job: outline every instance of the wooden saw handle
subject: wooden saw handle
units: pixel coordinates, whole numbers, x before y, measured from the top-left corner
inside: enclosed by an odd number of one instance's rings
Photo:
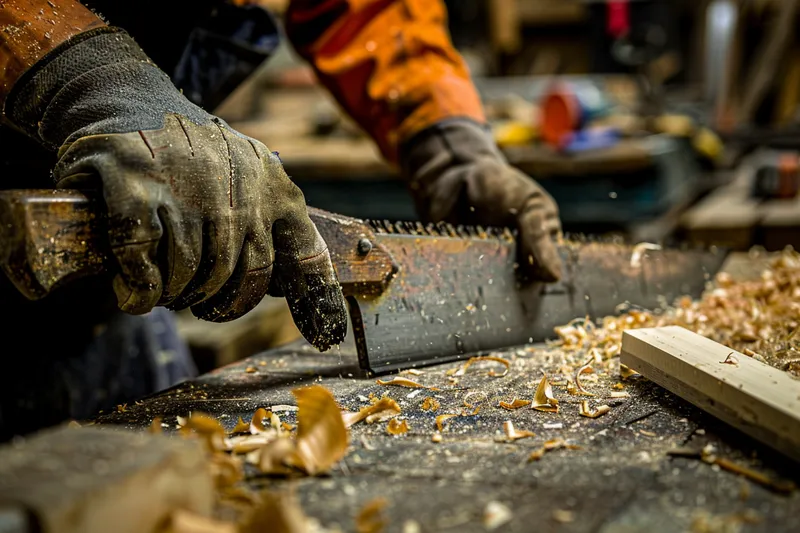
[[[116,267],[107,239],[104,211],[102,203],[77,190],[10,190],[0,192],[0,267],[13,284],[28,298],[34,300],[44,297],[57,288],[75,279],[105,272]],[[309,208],[309,215],[328,245],[334,266],[345,294],[380,294],[396,269],[392,257],[377,241],[369,226],[360,220]],[[371,246],[364,245],[363,239],[368,240]]]

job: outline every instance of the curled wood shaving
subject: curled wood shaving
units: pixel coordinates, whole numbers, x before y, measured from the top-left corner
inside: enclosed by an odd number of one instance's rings
[[[597,418],[609,412],[611,407],[605,405],[598,406],[594,411],[590,409],[588,401],[580,401],[580,415],[585,417],[592,418]]]
[[[404,373],[415,376],[419,376],[424,374],[424,372],[420,370],[416,369],[408,369],[404,371]]]
[[[623,399],[630,398],[630,394],[628,392],[624,391],[614,391],[609,394],[610,399]]]
[[[438,431],[433,434],[431,438],[432,442],[437,443],[441,443],[443,439],[442,434]]]
[[[628,379],[634,376],[640,375],[639,373],[624,364],[620,363],[620,376],[623,381]]]
[[[472,391],[467,393],[464,397],[463,402],[464,407],[472,409],[475,408],[477,403],[480,403],[488,400],[488,395],[483,391]],[[469,400],[473,397],[480,397],[480,400],[475,403],[473,403]]]
[[[508,442],[512,442],[521,439],[536,436],[533,432],[526,430],[517,430],[513,425],[512,421],[508,420],[503,423],[503,429],[505,436],[505,440]]]
[[[526,400],[522,400],[516,398],[511,402],[500,401],[498,405],[500,407],[507,410],[514,410],[530,405],[532,401]]]
[[[560,449],[579,450],[582,448],[578,445],[570,444],[562,439],[552,439],[543,443],[541,447],[534,450],[528,457],[527,461],[531,462],[540,460],[546,452],[552,451]]]
[[[554,397],[551,385],[548,380],[547,375],[544,373],[537,387],[534,397],[532,408],[540,411],[557,413],[559,410],[558,400]]]
[[[148,429],[148,432],[152,434],[159,434],[163,433],[162,422],[162,418],[159,416],[155,416],[151,424]]]
[[[581,395],[590,396],[596,396],[594,394],[584,388],[581,382],[580,376],[585,373],[594,373],[594,370],[591,366],[591,361],[585,364],[576,372],[574,380],[577,390]]]
[[[377,384],[385,386],[397,386],[409,388],[419,388],[426,389],[434,391],[440,390],[434,387],[429,387],[418,383],[407,378],[401,377],[395,377],[390,380],[376,380]]]
[[[734,352],[730,352],[723,361],[720,361],[720,363],[735,366],[739,366],[739,363],[738,358],[735,357]]]
[[[395,400],[385,397],[368,406],[363,408],[356,413],[346,412],[341,413],[346,427],[350,427],[364,419],[369,424],[385,420],[401,413],[401,409]]]
[[[502,364],[505,368],[503,372],[499,374],[493,369],[489,370],[488,375],[491,377],[503,377],[507,375],[510,369],[510,361],[500,357],[492,356],[480,356],[471,358],[459,368],[446,371],[447,375],[456,377],[465,375],[468,368],[475,363],[485,361],[490,361]]]
[[[276,434],[271,435],[267,433],[256,435],[242,435],[229,438],[226,442],[226,448],[234,454],[246,454],[260,449],[276,438],[278,438]]]
[[[210,452],[223,451],[226,447],[224,442],[225,438],[225,432],[223,426],[214,418],[201,413],[192,413],[186,421],[184,428],[194,432],[202,438]]]
[[[239,434],[250,433],[250,423],[245,422],[240,415],[238,419],[237,423],[231,431],[231,435],[235,435]]]
[[[267,423],[271,418],[271,413],[264,408],[258,408],[253,415],[249,427],[250,434],[257,434],[266,432],[270,429]]]
[[[297,417],[297,433],[296,437],[297,455],[301,461],[301,468],[311,475],[328,470],[344,457],[349,440],[347,431],[338,406],[330,392],[322,386],[316,385],[291,391],[297,401],[298,410]]]
[[[440,407],[440,402],[432,397],[426,397],[423,401],[422,406],[422,410],[427,411],[436,412]]]
[[[386,429],[387,433],[391,435],[401,435],[406,434],[409,430],[408,424],[406,420],[400,421],[396,419],[391,419],[388,423]]]
[[[313,475],[327,471],[344,456],[348,443],[348,433],[339,408],[330,392],[322,386],[314,385],[307,387],[293,390],[298,406],[298,422],[297,433],[294,439],[286,438],[276,438],[261,449],[257,464],[263,473],[284,474],[293,468],[308,474]]]
[[[445,422],[450,419],[458,416],[460,416],[456,414],[444,414],[436,417],[435,421],[437,428],[439,432],[443,431]]]
[[[356,529],[357,533],[381,533],[387,525],[387,521],[383,514],[383,512],[388,503],[385,498],[375,498],[364,505],[359,512],[356,518]]]

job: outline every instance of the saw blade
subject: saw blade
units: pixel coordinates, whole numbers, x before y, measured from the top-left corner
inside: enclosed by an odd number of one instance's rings
[[[473,354],[545,340],[554,336],[553,328],[577,317],[597,318],[615,313],[619,305],[624,303],[649,309],[660,307],[683,295],[698,297],[711,277],[720,269],[726,254],[722,251],[661,249],[644,249],[606,241],[566,241],[558,247],[564,264],[563,280],[552,284],[519,282],[516,261],[516,244],[512,232],[502,229],[402,222],[374,222],[370,224],[378,243],[389,252],[398,266],[395,276],[380,295],[358,295],[348,297],[360,364],[367,371],[378,374],[455,359]]]

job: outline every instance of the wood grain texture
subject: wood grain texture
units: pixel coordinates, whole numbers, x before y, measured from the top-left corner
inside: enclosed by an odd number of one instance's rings
[[[781,371],[678,326],[624,331],[620,361],[656,383],[765,444],[800,462],[800,383]]]

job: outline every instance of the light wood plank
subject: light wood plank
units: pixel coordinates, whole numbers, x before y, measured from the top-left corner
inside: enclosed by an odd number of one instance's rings
[[[649,379],[758,440],[795,460],[800,462],[800,383],[781,371],[678,326],[624,331],[620,361]],[[724,363],[729,354],[738,361],[736,365]]]

